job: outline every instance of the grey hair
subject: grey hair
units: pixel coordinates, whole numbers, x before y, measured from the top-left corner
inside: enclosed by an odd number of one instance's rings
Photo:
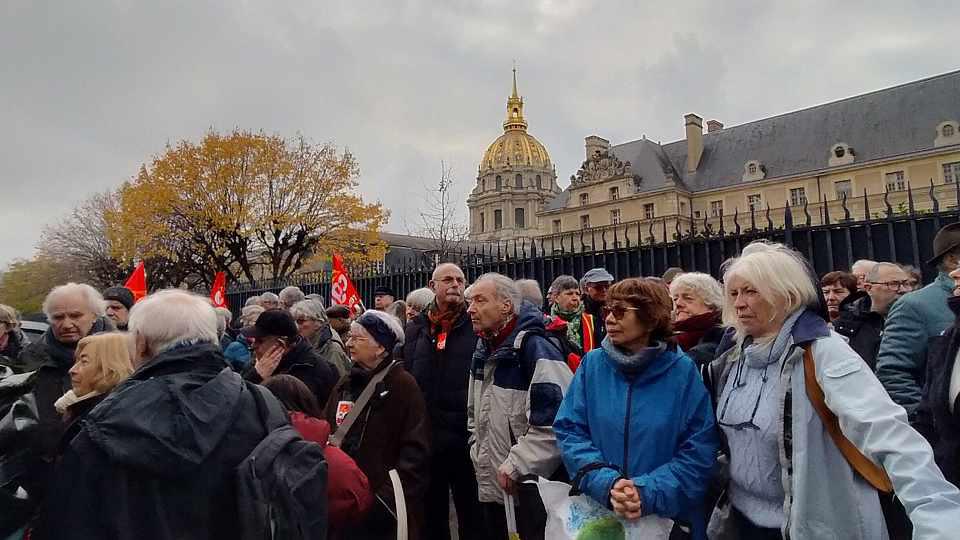
[[[417,289],[409,293],[406,298],[407,305],[418,310],[423,310],[435,299],[435,293],[430,289],[425,287],[423,288]]]
[[[720,311],[723,307],[723,292],[720,283],[714,278],[708,274],[697,272],[687,272],[677,276],[671,281],[670,288],[670,292],[671,296],[677,294],[678,289],[682,287],[691,290],[708,307],[715,311]]]
[[[261,304],[265,301],[270,301],[279,303],[280,301],[279,296],[274,293],[270,292],[265,292],[260,295],[259,300]]]
[[[325,304],[322,295],[317,294],[313,293],[314,294],[307,294],[305,297],[306,300],[311,300],[319,303],[320,305],[325,307]]]
[[[252,305],[250,306],[246,306],[241,309],[241,313],[239,320],[243,327],[253,326],[256,322],[260,314],[262,314],[265,310],[261,305]]]
[[[87,304],[89,310],[96,316],[100,317],[105,316],[106,304],[100,292],[88,284],[70,282],[63,285],[54,287],[47,295],[42,304],[42,312],[49,318],[51,315],[50,310],[53,302],[59,297],[64,295],[77,294],[81,295]]]
[[[128,326],[129,335],[143,337],[150,351],[155,355],[181,344],[219,343],[219,337],[217,333],[218,317],[212,306],[204,298],[180,289],[167,289],[148,296],[131,308]]]
[[[215,307],[215,311],[218,316],[217,327],[218,336],[222,337],[225,333],[227,327],[232,320],[232,313],[229,309],[222,307]]]
[[[522,279],[516,281],[516,285],[524,299],[538,307],[543,306],[543,295],[538,281],[531,279]]]
[[[317,300],[307,299],[295,303],[290,309],[290,314],[294,319],[301,318],[306,318],[326,323],[328,321],[323,304]]]
[[[857,268],[859,267],[863,268],[863,272],[866,273],[873,269],[873,267],[877,264],[876,261],[869,260],[865,259],[861,259],[853,263],[851,267],[851,273],[857,272]]]
[[[288,286],[281,290],[279,294],[279,299],[283,304],[291,306],[296,303],[305,299],[305,295],[299,287],[293,286]]]
[[[581,284],[576,278],[570,275],[560,275],[550,284],[549,292],[558,294],[564,291],[572,289],[581,289]]]
[[[515,281],[504,275],[494,272],[481,275],[468,290],[472,289],[478,284],[484,281],[489,281],[493,283],[496,296],[501,300],[508,301],[511,305],[514,315],[519,315],[523,299],[519,289]]]
[[[897,264],[888,262],[878,262],[872,267],[866,275],[866,281],[874,281],[879,279],[879,275],[882,269],[887,268],[891,268],[899,270],[909,275],[909,273],[901,266]]]
[[[254,305],[259,305],[260,296],[259,295],[255,295],[250,297],[245,301],[244,307],[246,307]]]

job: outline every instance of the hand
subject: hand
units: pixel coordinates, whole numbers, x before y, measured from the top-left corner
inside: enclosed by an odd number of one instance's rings
[[[285,352],[284,347],[278,343],[273,346],[263,357],[259,357],[256,359],[255,368],[261,379],[266,379],[273,375]]]
[[[500,486],[503,491],[511,495],[515,495],[517,490],[516,487],[516,483],[509,474],[498,470],[497,475],[497,479]]]
[[[611,505],[615,513],[626,519],[632,520],[640,518],[642,514],[642,502],[640,498],[639,491],[630,479],[620,479],[615,482],[613,487],[610,491],[610,499]]]

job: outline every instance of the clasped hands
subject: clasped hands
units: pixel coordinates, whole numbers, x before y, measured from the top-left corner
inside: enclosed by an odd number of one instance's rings
[[[631,520],[640,518],[642,514],[642,501],[640,495],[639,490],[630,479],[621,478],[615,482],[610,492],[610,500],[612,508],[616,514],[626,519]]]

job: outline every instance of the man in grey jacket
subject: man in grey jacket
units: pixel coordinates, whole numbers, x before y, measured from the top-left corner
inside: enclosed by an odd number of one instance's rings
[[[937,266],[939,274],[935,281],[921,289],[905,295],[893,305],[887,317],[877,357],[877,376],[893,400],[912,414],[920,402],[926,365],[928,340],[943,333],[956,319],[947,306],[947,299],[951,296],[954,285],[948,274],[960,266],[960,223],[952,223],[941,228],[934,240],[933,246],[934,256],[928,263]]]

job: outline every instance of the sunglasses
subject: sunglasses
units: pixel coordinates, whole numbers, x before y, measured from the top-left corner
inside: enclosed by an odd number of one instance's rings
[[[627,311],[639,311],[639,308],[634,307],[630,306],[616,305],[605,305],[602,309],[604,319],[608,317],[611,313],[616,320],[621,320],[625,316]]]

